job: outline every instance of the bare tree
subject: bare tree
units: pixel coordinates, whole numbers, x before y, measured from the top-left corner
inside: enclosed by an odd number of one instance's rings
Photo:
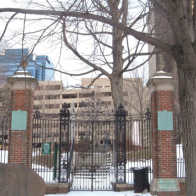
[[[10,87],[7,83],[7,78],[8,76],[6,74],[7,68],[3,66],[0,63],[0,124],[6,115],[7,116],[9,112],[9,108],[10,104],[9,102],[10,98]],[[4,40],[3,39],[0,45],[0,54],[3,54],[5,50],[6,47],[8,47],[8,43]]]
[[[72,43],[68,42],[68,33],[73,31],[78,28],[79,32],[84,33],[84,29],[77,24],[82,23],[88,33],[92,35],[96,42],[97,36],[102,35],[104,31],[104,27],[108,27],[112,36],[110,43],[112,44],[111,55],[112,63],[108,60],[102,64],[113,68],[111,73],[89,61],[90,57],[86,59],[85,63],[93,68],[89,71],[91,72],[96,70],[110,78],[113,94],[112,94],[116,107],[122,100],[122,72],[129,70],[129,64],[136,55],[141,51],[141,47],[128,56],[128,63],[124,65],[124,54],[129,51],[128,48],[125,50],[123,43],[124,38],[131,36],[135,37],[138,41],[138,45],[145,43],[150,44],[164,51],[172,56],[177,64],[179,88],[179,98],[181,110],[183,134],[183,140],[185,156],[186,170],[186,195],[195,195],[196,191],[195,181],[196,177],[196,144],[196,134],[195,130],[196,124],[196,76],[196,0],[149,0],[149,5],[152,9],[148,16],[153,17],[154,10],[160,14],[160,17],[164,18],[170,28],[171,39],[166,40],[159,36],[151,33],[144,32],[140,22],[148,12],[143,1],[138,1],[142,4],[137,8],[142,8],[142,11],[135,11],[135,17],[128,17],[128,0],[115,0],[100,1],[96,0],[87,2],[85,0],[81,1],[77,1],[61,3],[58,0],[54,6],[48,1],[49,8],[45,5],[36,4],[41,7],[38,9],[31,9],[31,3],[29,3],[29,9],[1,8],[0,12],[8,12],[16,14],[33,15],[39,15],[41,22],[45,18],[61,25],[59,37],[79,59],[84,60],[84,55],[79,54],[77,45],[73,45],[79,36],[78,33]],[[109,43],[102,38],[102,42],[97,42],[97,47]],[[57,28],[56,26],[46,35],[53,35]],[[94,28],[99,26],[100,33],[92,33]],[[104,50],[101,48],[98,53],[101,57]],[[71,24],[73,24],[72,29],[68,29]],[[46,38],[43,32],[42,40]],[[92,57],[96,58],[97,54]],[[102,60],[107,56],[106,54]],[[87,29],[86,25],[89,24]],[[15,17],[13,14],[11,17]]]
[[[10,86],[6,84],[5,85],[5,80],[2,84],[1,75],[0,78],[0,124],[6,115],[7,116],[9,113],[10,101],[9,103],[11,93],[10,88]]]
[[[21,9],[15,12],[11,17],[24,20],[22,33],[18,31],[15,35],[23,43],[27,40],[33,44],[32,51],[37,44],[49,40],[53,43],[50,45],[58,46],[61,50],[60,55],[65,47],[70,50],[76,58],[83,62],[82,68],[77,69],[77,73],[62,72],[71,76],[79,76],[91,73],[96,72],[95,80],[103,75],[109,78],[111,84],[112,94],[115,110],[123,101],[123,73],[133,70],[142,65],[142,64],[130,69],[131,62],[132,64],[138,56],[143,56],[147,55],[148,59],[153,53],[143,52],[145,43],[138,40],[129,39],[125,30],[110,25],[99,19],[107,18],[112,21],[123,26],[134,26],[144,31],[146,26],[142,20],[145,20],[146,13],[143,7],[138,8],[138,13],[135,12],[131,13],[132,7],[138,6],[137,5],[126,0],[120,1],[112,1],[114,0],[102,1],[98,0],[94,1],[78,0],[80,1],[71,0],[63,3],[56,1],[52,2],[48,1],[44,4],[34,3],[34,1],[29,2],[28,6],[32,8],[36,6],[43,9],[42,11],[36,10]],[[33,15],[39,15],[39,18],[35,16],[35,19],[27,15],[32,12]],[[36,24],[36,31],[32,31],[33,22]],[[18,14],[24,11],[25,13],[23,18]],[[40,25],[45,19],[47,26]],[[31,29],[27,28],[31,23]],[[49,11],[53,13],[45,13]],[[63,67],[64,71],[67,68]],[[8,21],[10,23],[10,17]],[[6,25],[5,28],[9,28]]]
[[[128,78],[126,79],[125,77],[124,82],[124,88],[128,94],[127,99],[127,104],[126,108],[128,108],[129,114],[144,114],[146,111],[147,107],[151,106],[150,105],[150,96],[148,87],[146,86],[147,78],[148,71],[146,66],[144,66],[139,69],[140,70],[135,70],[128,74]],[[131,81],[130,79],[131,77]]]

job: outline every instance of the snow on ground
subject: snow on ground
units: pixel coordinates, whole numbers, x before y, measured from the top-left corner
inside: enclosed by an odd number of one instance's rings
[[[101,196],[99,195],[104,196],[151,196],[151,194],[149,193],[145,194],[141,193],[134,193],[134,191],[119,192],[109,191],[92,191],[94,192],[86,191],[72,191],[67,194],[69,195],[65,194],[48,194],[47,196],[74,196]]]
[[[183,153],[183,151],[182,144],[178,144],[176,145],[177,159],[183,159],[184,158]]]
[[[70,193],[69,191],[69,196],[79,196],[77,195],[84,196],[130,196],[151,196],[151,194],[150,193],[146,194],[140,193],[135,193],[132,191],[123,192],[105,191],[96,191],[92,192],[88,191],[71,191]],[[178,163],[177,165],[178,177],[182,177],[185,176],[185,171],[184,160],[183,156],[182,145],[178,145],[180,144],[176,145],[177,157]],[[51,169],[47,168],[45,168],[45,172],[37,172],[45,181],[46,182],[52,182],[53,180],[53,172]],[[148,161],[129,162],[127,164],[127,168],[136,167],[152,166],[152,160],[146,160]],[[7,151],[0,150],[0,162],[7,163],[8,157],[8,151],[6,150]],[[127,173],[126,175],[128,183],[133,183],[133,173]],[[46,196],[64,196],[66,195],[67,196],[67,194],[49,194]],[[33,168],[40,169],[44,169],[42,166],[36,165],[33,164]],[[152,174],[149,174],[149,179],[152,179]],[[32,155],[35,156],[38,154],[34,152]]]
[[[3,163],[7,163],[8,161],[8,150],[0,150],[0,162]]]
[[[32,164],[32,167],[35,172],[41,177],[43,178],[46,183],[49,182],[53,182],[53,175],[54,171],[53,173],[53,167],[52,169],[38,165],[34,164]]]

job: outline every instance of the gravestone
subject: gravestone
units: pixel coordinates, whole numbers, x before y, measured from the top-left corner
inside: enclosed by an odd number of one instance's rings
[[[17,164],[10,163],[6,164],[0,163],[0,195],[3,196],[44,196],[45,194],[45,184],[43,179],[30,168],[26,166]]]

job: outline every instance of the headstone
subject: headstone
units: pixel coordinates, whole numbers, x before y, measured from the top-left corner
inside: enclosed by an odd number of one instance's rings
[[[3,196],[44,196],[45,194],[45,184],[43,179],[30,168],[26,166],[12,163],[6,164],[0,163],[0,195]]]

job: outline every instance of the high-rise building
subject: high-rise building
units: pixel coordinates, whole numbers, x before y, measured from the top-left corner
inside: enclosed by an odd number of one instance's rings
[[[28,48],[24,49],[6,49],[4,55],[0,55],[0,74],[5,76],[8,77],[12,76],[16,71],[22,71],[22,68],[20,67],[20,63],[23,59],[27,58],[28,64],[28,68],[27,66],[26,71],[30,72],[32,76],[38,80],[39,81],[47,81],[49,80],[54,81],[54,70],[46,69],[49,68],[54,68],[54,65],[47,55],[38,55],[32,54],[30,53]]]

